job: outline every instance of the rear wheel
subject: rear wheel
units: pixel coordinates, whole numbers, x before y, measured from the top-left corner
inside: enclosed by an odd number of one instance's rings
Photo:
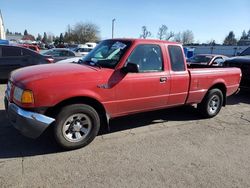
[[[95,138],[98,133],[100,126],[100,119],[98,114],[94,108],[88,105],[80,104],[74,104],[65,107],[61,110],[56,119],[56,122],[54,128],[54,132],[55,138],[58,144],[65,149],[75,149],[83,147],[87,145]]]
[[[221,109],[223,102],[223,94],[221,90],[219,89],[211,89],[206,95],[200,104],[197,106],[200,113],[206,118],[211,118],[217,115]]]

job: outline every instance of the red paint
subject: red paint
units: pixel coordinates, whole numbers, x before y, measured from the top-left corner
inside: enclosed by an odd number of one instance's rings
[[[107,113],[112,118],[133,113],[187,104],[200,103],[208,90],[216,84],[223,84],[227,89],[226,95],[228,96],[236,92],[239,86],[241,70],[237,68],[217,68],[187,69],[181,72],[173,72],[170,67],[170,60],[167,48],[168,44],[181,46],[179,44],[165,41],[134,39],[128,39],[133,42],[130,48],[123,57],[115,69],[98,68],[85,65],[71,64],[59,64],[39,65],[25,68],[12,72],[11,79],[14,84],[24,89],[33,90],[35,103],[32,105],[26,105],[18,104],[19,106],[27,108],[52,107],[65,100],[75,97],[88,97],[99,101],[104,107]],[[132,51],[138,44],[158,44],[161,48],[163,54],[164,66],[164,71],[160,72],[142,73],[133,73],[123,74],[120,70],[124,65],[126,60]],[[164,83],[160,83],[160,77],[166,77],[167,81]]]

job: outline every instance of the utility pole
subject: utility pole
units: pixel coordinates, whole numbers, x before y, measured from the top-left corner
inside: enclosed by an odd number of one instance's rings
[[[116,19],[114,19],[116,18],[112,19],[112,40],[114,37],[114,24]]]

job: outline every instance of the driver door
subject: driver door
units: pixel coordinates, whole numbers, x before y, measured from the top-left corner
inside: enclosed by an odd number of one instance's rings
[[[169,76],[169,72],[164,71],[164,64],[161,46],[157,45],[147,44],[141,44],[136,47],[130,55],[126,62],[137,64],[139,71],[138,73],[130,73],[126,74],[124,78],[117,84],[115,88],[116,98],[117,111],[117,115],[125,115],[131,113],[145,111],[158,108],[165,107],[167,104],[168,97],[170,88],[170,84],[168,80]]]

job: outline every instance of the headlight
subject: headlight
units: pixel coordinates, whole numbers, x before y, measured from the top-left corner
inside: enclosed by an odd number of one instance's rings
[[[32,91],[28,90],[24,90],[18,87],[15,87],[14,91],[14,95],[13,96],[15,100],[24,104],[27,104],[34,103],[34,100]]]

